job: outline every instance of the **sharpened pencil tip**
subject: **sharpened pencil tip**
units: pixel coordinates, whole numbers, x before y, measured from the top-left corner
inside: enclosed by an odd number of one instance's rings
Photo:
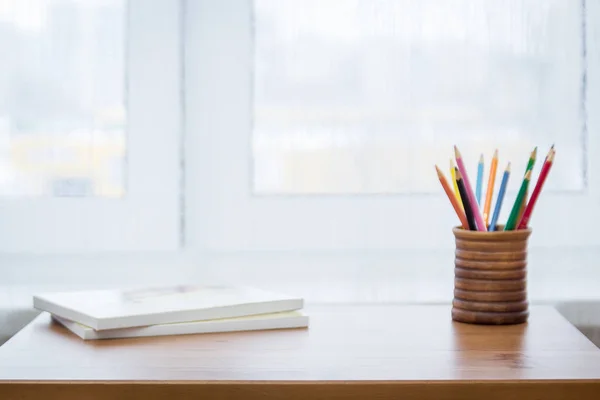
[[[546,162],[549,158],[551,154],[555,152],[554,145],[554,143],[549,150],[546,156],[545,160]]]
[[[532,152],[530,157],[531,159],[535,159],[537,155],[537,145]]]
[[[512,163],[508,162],[507,166],[505,170],[505,171],[510,172],[511,168],[511,164]]]
[[[457,159],[461,158],[461,155],[456,145],[454,146],[455,158]]]
[[[443,173],[440,168],[436,165],[435,164],[435,168],[437,172],[437,174],[439,179],[444,179],[445,181],[445,177]]]
[[[498,149],[495,149],[494,153],[493,154],[493,158],[498,158]]]
[[[484,163],[484,158],[483,154],[481,154],[479,159],[479,163],[482,164]]]
[[[455,173],[456,179],[457,181],[462,179],[462,176],[459,169],[457,168],[459,167],[455,167]]]

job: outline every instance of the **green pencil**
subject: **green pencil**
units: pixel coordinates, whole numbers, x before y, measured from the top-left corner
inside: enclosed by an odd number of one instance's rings
[[[516,227],[519,212],[521,205],[524,200],[525,194],[528,188],[528,186],[531,176],[531,169],[525,175],[522,184],[518,193],[510,214],[507,222],[504,229],[505,231],[514,230]]]
[[[515,223],[518,224],[518,221],[519,222],[526,205],[528,194],[528,186],[529,182],[528,181],[527,185],[521,204],[519,208],[519,211],[517,215]],[[532,152],[531,152],[526,169],[525,174],[530,171],[532,171],[536,161],[537,151],[537,145]]]
[[[530,155],[526,169],[526,171],[524,172],[531,171],[533,168],[536,160],[537,152],[537,146],[536,146]]]

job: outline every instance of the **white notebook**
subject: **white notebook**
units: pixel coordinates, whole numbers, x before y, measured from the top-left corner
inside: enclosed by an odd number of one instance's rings
[[[125,338],[193,334],[224,332],[267,330],[298,328],[308,328],[309,317],[299,311],[288,312],[276,313],[224,319],[155,325],[150,326],[97,331],[87,326],[53,315],[53,319],[83,339],[88,340]]]
[[[303,307],[303,299],[249,287],[233,286],[211,286],[181,285],[175,286],[122,290],[102,290],[49,293],[35,295],[33,301],[35,308],[89,327],[95,330],[115,329],[164,324],[240,317],[245,316],[298,310]]]

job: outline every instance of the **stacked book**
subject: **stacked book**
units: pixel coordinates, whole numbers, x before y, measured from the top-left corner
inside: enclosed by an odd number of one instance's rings
[[[180,285],[176,286],[114,290],[102,290],[48,293],[34,295],[34,307],[39,310],[50,313],[55,321],[85,340],[225,332],[295,328],[308,328],[308,316],[302,312],[303,299],[249,287]]]

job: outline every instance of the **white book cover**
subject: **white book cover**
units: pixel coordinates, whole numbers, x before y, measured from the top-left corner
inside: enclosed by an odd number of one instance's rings
[[[110,339],[191,334],[199,334],[221,332],[228,332],[304,328],[308,327],[309,317],[299,311],[285,312],[224,319],[155,325],[150,326],[97,331],[87,326],[53,315],[53,319],[84,340]]]
[[[76,322],[96,330],[115,329],[164,324],[240,317],[245,316],[298,310],[303,307],[303,299],[249,287],[233,286],[178,285],[162,287],[115,290],[95,290],[38,294],[33,297],[33,304],[36,309]]]

